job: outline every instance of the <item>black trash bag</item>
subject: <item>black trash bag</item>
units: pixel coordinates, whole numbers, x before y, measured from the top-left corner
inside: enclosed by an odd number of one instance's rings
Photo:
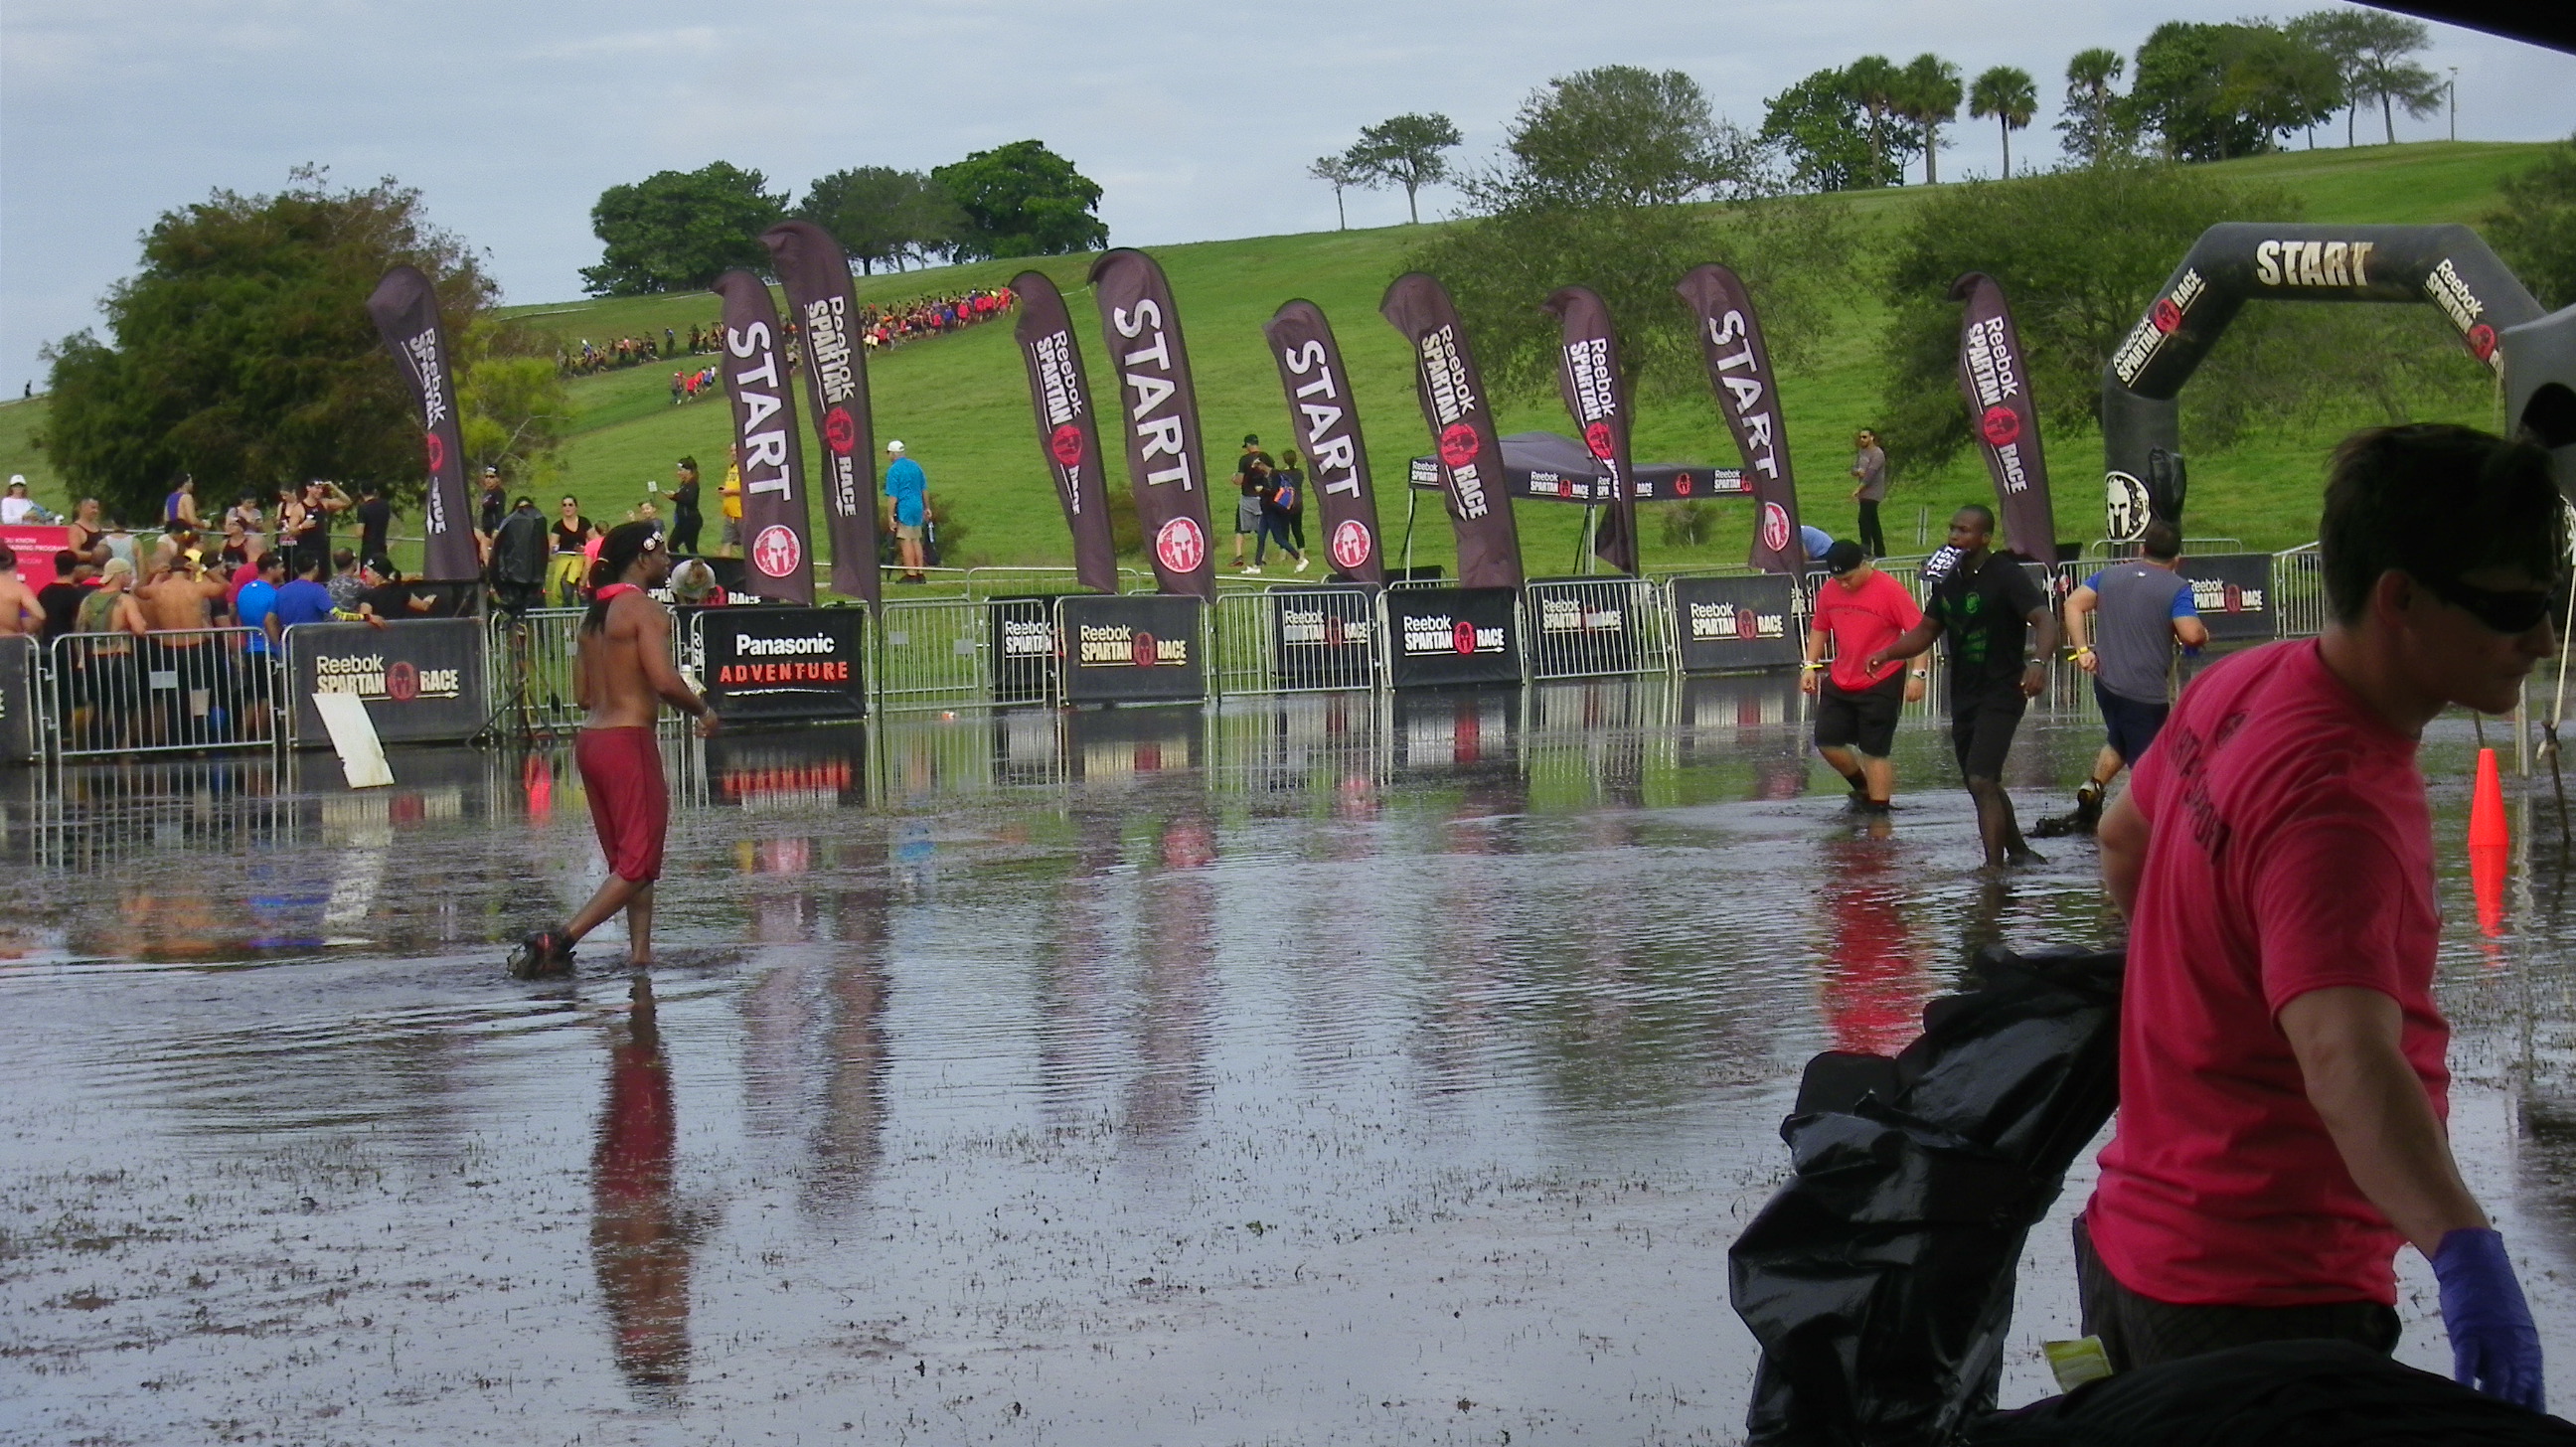
[[[2287,1341],[2229,1349],[2126,1372],[1973,1425],[1963,1439],[1967,1447],[2434,1447],[2438,1444],[2476,1443],[2494,1447],[2576,1447],[2576,1426],[2491,1397],[2344,1341]]]
[[[1925,1033],[1894,1058],[1830,1052],[1811,1060],[1783,1136],[1792,1149],[1794,1174],[1730,1249],[1731,1302],[1764,1349],[1747,1421],[1750,1447],[1938,1447],[1994,1406],[2019,1257],[2028,1231],[2057,1199],[2067,1167],[2114,1110],[2122,955],[2053,950],[2026,957],[1990,946],[1975,959],[1968,992],[1936,999],[1925,1010]]]

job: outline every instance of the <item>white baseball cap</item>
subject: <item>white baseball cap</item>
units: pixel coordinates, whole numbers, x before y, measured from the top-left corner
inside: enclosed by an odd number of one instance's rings
[[[885,450],[888,454],[901,455],[906,452],[905,444],[899,440],[890,440],[886,445]]]
[[[12,474],[9,479],[9,485],[14,486],[23,486],[27,484],[26,478],[21,474]]]

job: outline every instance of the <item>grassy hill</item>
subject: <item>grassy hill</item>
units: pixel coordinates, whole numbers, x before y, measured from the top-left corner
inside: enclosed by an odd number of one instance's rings
[[[1259,326],[1281,302],[1302,295],[1334,319],[1360,404],[1391,552],[1403,542],[1406,461],[1426,443],[1403,345],[1374,308],[1422,228],[1388,227],[1153,248],[1172,281],[1191,353],[1211,467],[1221,482],[1238,438],[1256,431],[1275,448],[1287,439],[1286,413]],[[949,517],[964,526],[967,561],[1036,565],[1065,563],[1070,544],[1037,453],[1023,375],[1006,321],[878,354],[869,366],[879,437],[905,439]],[[2395,223],[2473,221],[2493,205],[2497,180],[2531,161],[2541,147],[2498,143],[2426,143],[2287,153],[2220,164],[2220,173],[2281,186],[2304,198],[2307,221]],[[622,516],[687,453],[719,476],[731,426],[721,396],[673,407],[666,364],[573,381],[574,429],[562,459],[568,487],[594,516]],[[1876,344],[1883,311],[1874,295],[1855,296],[1804,366],[1783,370],[1783,417],[1807,517],[1839,534],[1852,525],[1845,477],[1851,432],[1872,423],[1881,383]],[[2312,537],[2320,460],[2347,420],[2253,431],[2231,450],[2193,458],[2192,534],[2241,538],[2250,547],[2277,548]],[[695,294],[515,307],[515,316],[575,343],[713,323],[716,300]],[[1919,516],[1935,519],[1990,489],[1973,456],[1938,469],[1912,468],[1895,438],[1888,532],[1900,552],[1914,543]],[[1635,443],[1640,459],[1722,463],[1734,456],[1709,398],[1641,405]],[[2044,440],[2056,470],[2062,533],[2078,537],[2095,514],[2099,435],[2051,429]],[[1561,572],[1576,564],[1579,508],[1521,503],[1518,517],[1531,573]],[[891,300],[1002,282],[1028,263],[997,261],[862,279],[862,299]],[[1750,508],[1727,503],[1717,538],[1700,548],[1664,544],[1650,508],[1643,532],[1649,567],[1735,564],[1745,556]],[[50,501],[61,492],[30,436],[42,426],[44,401],[0,404],[0,470],[26,472]],[[1039,261],[1072,301],[1104,415],[1116,411],[1083,277],[1088,256]],[[1842,198],[1871,235],[1886,235],[1926,192],[1911,187]],[[1417,561],[1448,564],[1453,554],[1435,499],[1426,496],[1413,541]],[[1501,430],[1571,429],[1553,400],[1501,404]],[[1213,497],[1221,548],[1231,508]],[[2454,420],[2494,425],[2486,409]]]

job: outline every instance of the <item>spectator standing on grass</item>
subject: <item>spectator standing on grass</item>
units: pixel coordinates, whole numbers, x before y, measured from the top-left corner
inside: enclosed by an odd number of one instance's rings
[[[588,575],[589,559],[587,551],[599,534],[592,520],[579,512],[577,499],[568,495],[560,500],[558,518],[549,530],[552,554],[547,575],[547,590],[558,607],[576,606]]]
[[[506,501],[502,479],[497,466],[485,466],[481,476],[481,491],[478,501],[477,528],[481,541],[487,548],[506,511]]]
[[[720,549],[725,556],[740,556],[742,547],[742,485],[740,473],[740,450],[738,444],[730,449],[725,477],[720,485]]]
[[[888,441],[885,451],[890,460],[885,475],[885,492],[889,503],[900,560],[905,570],[899,581],[911,583],[924,583],[923,533],[928,520],[925,473],[918,463],[907,455],[905,444],[899,440]]]
[[[671,495],[673,511],[670,533],[670,549],[675,556],[693,557],[698,553],[703,522],[701,510],[699,470],[693,456],[683,456],[675,465],[675,486]]]
[[[359,524],[360,534],[356,555],[360,557],[387,555],[392,511],[379,486],[372,484],[363,484],[360,489],[360,499],[354,511]]]
[[[1856,435],[1856,458],[1850,473],[1858,483],[1851,495],[1858,505],[1859,542],[1873,560],[1888,554],[1880,517],[1880,509],[1888,488],[1886,455],[1873,429],[1861,429]]]
[[[332,570],[325,586],[332,613],[355,615],[366,586],[358,570],[357,555],[344,547],[334,553]]]
[[[1309,560],[1288,539],[1286,505],[1295,498],[1286,492],[1281,473],[1276,468],[1257,462],[1252,464],[1257,474],[1257,494],[1262,510],[1259,536],[1256,540],[1253,566],[1247,571],[1257,575],[1262,571],[1267,544],[1275,540],[1283,552],[1294,559],[1298,573],[1306,571]]]
[[[0,637],[31,635],[41,633],[47,623],[47,615],[35,592],[27,587],[18,574],[16,552],[0,544]]]
[[[1294,543],[1295,550],[1301,558],[1307,551],[1303,527],[1306,480],[1297,450],[1283,449],[1278,471],[1282,496],[1285,500],[1286,538]]]
[[[246,652],[262,657],[269,655],[279,632],[275,619],[279,586],[284,580],[284,555],[273,552],[262,558],[252,581],[239,590],[235,602],[237,625],[256,632],[245,641]]]
[[[31,521],[37,507],[30,494],[29,486],[23,475],[11,475],[4,496],[0,496],[0,526],[17,526]]]
[[[105,544],[106,527],[102,520],[100,501],[93,496],[80,501],[68,526],[67,546],[85,561],[103,567],[111,555]],[[128,558],[130,576],[132,559]]]
[[[36,593],[37,601],[44,614],[43,640],[48,647],[62,634],[76,630],[78,608],[92,590],[96,575],[93,569],[68,550],[59,550],[54,555],[54,580]]]
[[[1835,540],[1824,530],[1813,525],[1802,524],[1800,528],[1802,551],[1806,562],[1811,565],[1823,565]]]
[[[1246,536],[1257,536],[1262,530],[1262,516],[1258,480],[1254,471],[1256,460],[1263,470],[1276,466],[1270,455],[1261,449],[1257,434],[1247,434],[1243,440],[1237,469],[1232,478],[1239,491],[1234,531],[1234,566],[1240,571],[1249,571],[1245,556]]]
[[[194,479],[190,474],[184,472],[177,474],[171,491],[165,496],[162,521],[166,527],[185,527],[194,531],[199,525]]]
[[[331,621],[337,605],[324,578],[330,566],[317,558],[309,563],[300,575],[286,580],[278,586],[274,612],[279,632],[298,625]],[[348,558],[347,550],[341,550],[339,557]]]

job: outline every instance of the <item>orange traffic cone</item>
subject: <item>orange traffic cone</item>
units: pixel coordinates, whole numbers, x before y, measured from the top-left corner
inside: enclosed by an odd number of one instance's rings
[[[2505,883],[2510,871],[2510,834],[2496,757],[2492,749],[2480,749],[2474,785],[2468,833],[2471,882],[2482,933],[2493,939],[2503,933]]]
[[[2488,847],[2510,849],[2510,836],[2496,755],[2492,748],[2480,749],[2475,777],[2467,841],[2472,849]]]

